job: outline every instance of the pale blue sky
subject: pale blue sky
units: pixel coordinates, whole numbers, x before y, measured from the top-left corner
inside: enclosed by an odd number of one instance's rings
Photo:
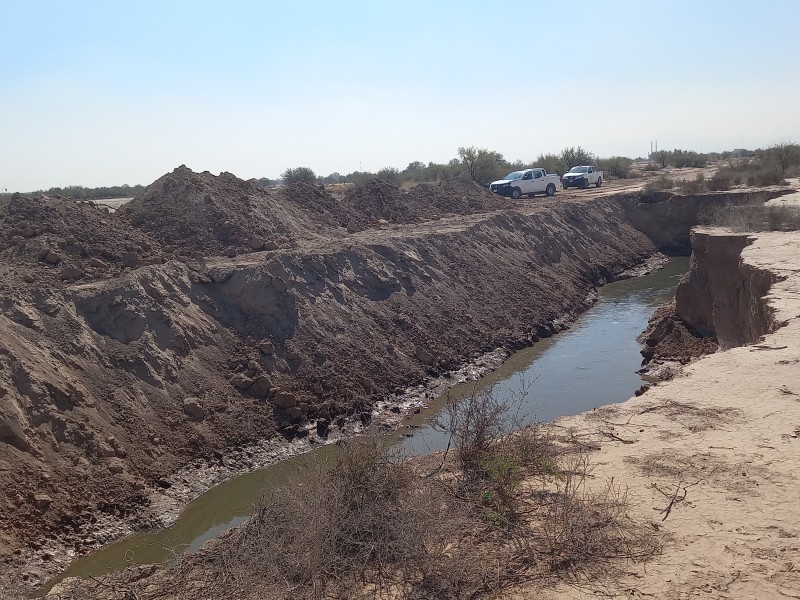
[[[511,160],[531,161],[539,154],[578,144],[600,155],[645,156],[653,139],[664,149],[679,147],[703,151],[762,147],[784,141],[800,142],[800,36],[797,29],[800,1],[764,0],[757,3],[727,0],[518,2],[439,1],[279,2],[0,0],[0,189],[27,191],[55,186],[148,183],[182,163],[196,170],[229,171],[241,177],[277,177],[286,167],[307,166],[322,174],[405,166],[413,160],[443,162],[455,157],[458,146],[474,145],[498,151]]]

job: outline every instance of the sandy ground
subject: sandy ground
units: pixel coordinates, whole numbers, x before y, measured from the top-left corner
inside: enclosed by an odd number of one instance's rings
[[[743,262],[772,271],[784,280],[774,284],[767,299],[775,311],[775,322],[786,324],[755,344],[709,355],[686,368],[684,377],[657,385],[640,397],[557,422],[557,426],[583,436],[584,441],[601,447],[593,455],[595,485],[611,478],[628,486],[634,518],[644,520],[663,533],[664,552],[647,564],[629,564],[622,579],[560,586],[555,589],[517,589],[506,597],[574,599],[594,597],[679,599],[697,597],[751,599],[800,597],[800,507],[797,480],[800,473],[800,269],[797,259],[800,248],[800,233],[758,233],[754,243],[743,251]]]

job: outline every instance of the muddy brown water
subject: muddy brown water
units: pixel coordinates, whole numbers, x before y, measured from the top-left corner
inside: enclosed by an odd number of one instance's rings
[[[514,354],[497,370],[476,382],[465,382],[453,387],[451,394],[462,395],[493,386],[496,394],[520,399],[520,411],[514,413],[527,421],[550,422],[561,416],[576,414],[606,404],[624,401],[643,383],[636,371],[641,363],[640,347],[636,340],[654,311],[673,296],[677,284],[688,269],[689,258],[673,258],[663,269],[646,276],[613,283],[600,289],[597,303],[580,317],[571,328]],[[234,478],[213,488],[189,504],[176,522],[169,528],[136,534],[73,561],[67,570],[41,590],[42,595],[63,578],[97,576],[135,564],[149,564],[174,559],[184,552],[195,552],[203,543],[246,521],[254,505],[266,489],[278,487],[290,479],[299,476],[309,463],[328,460],[336,451],[336,446],[330,445],[257,471]],[[444,408],[444,397],[430,402],[428,409],[406,418],[404,432],[413,431],[413,436],[397,435],[404,451],[414,456],[441,450],[447,445],[447,434],[428,424],[433,416]]]

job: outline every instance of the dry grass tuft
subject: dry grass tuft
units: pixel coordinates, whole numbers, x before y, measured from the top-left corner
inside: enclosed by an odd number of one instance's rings
[[[800,206],[788,205],[784,206],[770,205],[747,205],[745,206],[728,206],[710,211],[702,219],[703,223],[707,225],[725,227],[737,232],[784,231],[793,231],[800,230]]]
[[[308,598],[389,599],[485,599],[522,582],[596,578],[611,573],[626,561],[646,560],[660,549],[653,529],[628,518],[628,492],[614,481],[590,481],[592,468],[587,453],[559,447],[542,424],[519,428],[520,397],[505,401],[490,390],[451,400],[443,424],[451,434],[452,447],[437,460],[408,461],[395,454],[375,437],[349,442],[329,464],[314,464],[302,478],[266,495],[247,524],[197,554],[188,557],[154,582],[130,582],[126,588],[139,600],[162,598],[234,597],[242,599]]]

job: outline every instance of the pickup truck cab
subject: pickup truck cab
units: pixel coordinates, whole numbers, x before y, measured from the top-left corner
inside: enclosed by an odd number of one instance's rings
[[[570,187],[577,187],[583,189],[587,188],[590,184],[594,184],[598,188],[602,185],[603,177],[603,171],[598,171],[595,166],[577,166],[572,168],[562,176],[562,186],[565,190]]]
[[[555,193],[559,179],[556,174],[549,174],[542,168],[533,168],[524,170],[511,172],[502,179],[492,182],[489,187],[491,192],[517,199],[524,195],[533,196],[538,193],[542,193],[552,197]]]

